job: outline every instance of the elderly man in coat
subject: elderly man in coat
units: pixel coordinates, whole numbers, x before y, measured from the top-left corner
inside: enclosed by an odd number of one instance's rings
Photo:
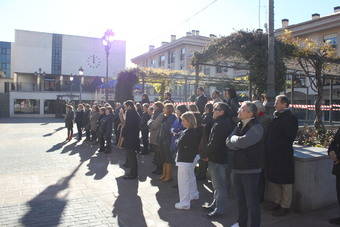
[[[293,143],[297,133],[298,127],[298,122],[296,117],[292,113],[289,108],[289,101],[287,97],[283,95],[276,96],[274,117],[268,128],[268,133],[266,145],[266,170],[269,183],[269,189],[273,192],[275,205],[269,209],[273,210],[273,216],[283,216],[287,214],[291,205],[292,199],[292,186],[294,182],[294,156]]]

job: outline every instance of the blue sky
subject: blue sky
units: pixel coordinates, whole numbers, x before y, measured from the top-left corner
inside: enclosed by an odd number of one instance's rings
[[[90,0],[0,0],[0,19],[1,23],[0,36],[0,41],[14,41],[14,29],[19,29],[96,37],[101,37],[107,28],[111,28],[116,34],[117,39],[127,40],[127,63],[129,67],[131,58],[147,51],[150,44],[159,46],[162,41],[169,41],[171,33],[180,37],[184,35],[186,31],[195,30],[200,30],[200,34],[205,35],[213,34],[218,35],[227,35],[236,30],[243,29],[256,29],[259,25],[259,0],[218,0],[208,8],[194,17],[192,16],[214,0]],[[281,19],[288,18],[292,24],[311,19],[311,14],[320,12],[321,16],[332,14],[334,6],[340,6],[340,0],[275,0],[275,28],[281,27]],[[268,17],[268,0],[260,0],[260,22],[262,28]]]

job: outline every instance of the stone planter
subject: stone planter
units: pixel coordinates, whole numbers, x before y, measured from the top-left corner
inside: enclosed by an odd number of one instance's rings
[[[317,209],[328,206],[337,202],[335,185],[336,181],[335,176],[331,174],[333,164],[332,160],[329,159],[326,148],[311,147],[303,146],[294,146],[295,154],[294,152],[295,160],[295,183],[293,189],[293,201],[292,208],[297,211],[304,212]],[[266,199],[272,200],[272,193],[267,189],[266,195]]]

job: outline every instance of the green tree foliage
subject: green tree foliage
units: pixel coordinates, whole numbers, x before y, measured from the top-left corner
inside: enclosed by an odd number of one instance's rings
[[[138,68],[134,68],[132,69],[121,71],[118,75],[117,82],[115,90],[115,100],[119,102],[123,102],[127,100],[132,100],[134,99],[133,92],[134,87],[138,82],[138,75],[137,77]]]
[[[249,79],[254,86],[254,93],[258,95],[266,92],[267,64],[268,53],[267,50],[268,35],[261,32],[238,31],[228,36],[215,39],[211,43],[202,53],[196,52],[193,59],[192,64],[196,65],[200,63],[215,61],[220,61],[228,62],[229,59],[235,59],[245,61],[249,67]],[[291,50],[290,46],[276,39],[275,49],[276,64],[275,87],[277,92],[282,91],[284,87],[285,80],[286,68],[284,61],[285,57],[289,54]]]
[[[336,57],[336,53],[335,49],[329,43],[325,42],[317,42],[313,40],[307,38],[301,39],[302,38],[293,37],[291,31],[285,30],[284,34],[280,38],[281,41],[290,46],[291,52],[291,57],[293,61],[292,65],[297,65],[310,79],[311,84],[311,88],[317,92],[317,96],[315,102],[315,109],[316,115],[314,125],[317,130],[320,134],[324,134],[325,130],[324,125],[322,121],[322,114],[321,107],[326,77],[323,75],[336,70],[337,66],[340,62],[340,58]]]

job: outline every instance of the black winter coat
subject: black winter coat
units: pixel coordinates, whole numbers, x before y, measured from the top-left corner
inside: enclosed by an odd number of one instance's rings
[[[74,115],[74,111],[73,110],[69,110],[66,114],[65,119],[65,127],[68,128],[73,128]]]
[[[151,117],[149,114],[144,112],[141,117],[141,123],[140,127],[141,131],[148,131],[149,129],[148,130],[148,126],[147,124]]]
[[[238,110],[240,106],[239,101],[237,97],[233,97],[235,98],[229,98],[226,100],[224,101],[228,104],[231,109],[233,117],[237,117]]]
[[[333,138],[330,144],[328,150],[328,154],[330,151],[334,151],[336,155],[338,160],[340,160],[340,128],[339,128]],[[333,169],[332,173],[335,175],[340,175],[340,163],[336,164],[334,161]]]
[[[111,138],[112,134],[113,124],[113,118],[114,118],[113,114],[108,114],[110,115],[106,115],[104,125],[104,138],[108,138],[107,139]]]
[[[214,122],[213,117],[213,113],[211,112],[209,113],[204,113],[202,116],[202,123],[204,126],[205,135],[208,141],[208,139]]]
[[[90,117],[91,111],[89,110],[85,110],[83,116],[83,125],[85,128],[85,129],[89,130],[90,128]]]
[[[228,149],[225,142],[227,138],[231,133],[234,129],[235,125],[231,118],[222,116],[214,120],[214,121],[209,138],[207,148],[207,152],[208,160],[215,163],[222,164],[227,164],[228,162]]]
[[[297,133],[298,127],[298,119],[294,116],[290,110],[286,110],[282,112],[275,112],[274,117],[272,121],[269,125],[268,130],[266,144],[266,165],[265,167],[269,181],[279,184],[294,184],[294,156],[293,143]]]
[[[84,112],[82,109],[81,111],[77,111],[76,114],[75,120],[76,124],[81,126],[82,128],[84,125],[84,121],[83,123],[84,117]]]
[[[105,132],[105,124],[107,116],[104,114],[100,114],[97,124],[98,126],[97,128],[98,136],[104,136]]]
[[[122,146],[127,149],[132,150],[137,150],[139,146],[140,142],[139,138],[140,124],[140,117],[136,110],[130,109],[126,111],[126,119],[124,127],[122,129],[123,144]]]
[[[178,147],[177,162],[184,162],[191,163],[194,161],[195,157],[198,153],[198,149],[201,138],[200,133],[197,129],[198,128],[191,128],[193,129],[188,129],[184,130],[178,140],[177,145]]]
[[[197,97],[196,101],[195,105],[196,104],[201,114],[203,114],[206,103],[207,105],[208,99],[205,95],[200,95],[202,96]]]

